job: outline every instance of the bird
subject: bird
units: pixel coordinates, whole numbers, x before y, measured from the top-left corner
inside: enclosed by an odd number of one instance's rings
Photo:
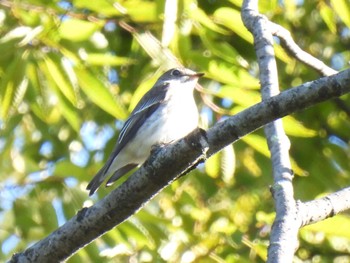
[[[86,188],[89,192],[89,196],[93,195],[105,180],[109,176],[105,186],[109,186],[128,172],[144,163],[150,155],[152,148],[157,146],[171,144],[186,136],[198,127],[198,109],[194,99],[193,92],[198,80],[205,73],[198,73],[187,68],[178,67],[171,69],[166,72],[156,81],[154,85],[141,99],[133,110],[121,129],[117,142],[112,152],[104,165],[97,173]]]

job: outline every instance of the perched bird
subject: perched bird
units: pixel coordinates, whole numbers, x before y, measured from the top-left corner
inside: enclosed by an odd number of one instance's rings
[[[90,196],[94,193],[108,176],[111,176],[107,182],[106,187],[110,185],[132,169],[142,164],[149,156],[153,146],[172,143],[182,138],[198,127],[198,110],[193,97],[193,91],[199,78],[205,74],[197,73],[189,69],[183,68],[175,68],[166,72],[158,79],[154,85],[142,98],[138,103],[125,123],[121,131],[115,147],[112,153],[105,164],[90,182],[87,187]]]

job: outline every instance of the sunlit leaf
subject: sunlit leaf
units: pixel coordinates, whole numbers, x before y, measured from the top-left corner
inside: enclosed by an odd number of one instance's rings
[[[299,137],[313,137],[317,135],[317,132],[304,126],[301,122],[297,121],[294,117],[290,116],[287,116],[283,118],[283,125],[288,136],[289,135]]]
[[[349,29],[350,27],[350,8],[349,4],[347,0],[331,0],[332,7],[333,9],[343,22]]]
[[[73,0],[73,3],[76,7],[81,8],[88,9],[97,13],[108,16],[120,15],[122,14],[113,4],[113,3],[107,0],[92,1],[80,0]]]
[[[267,244],[261,243],[253,242],[249,240],[245,237],[243,240],[243,243],[249,247],[264,261],[268,260],[267,259]]]
[[[220,155],[218,154],[216,154],[212,156],[206,161],[205,168],[207,175],[213,178],[217,178],[219,176],[220,172]]]
[[[270,153],[268,149],[267,143],[265,138],[255,134],[250,134],[248,135],[243,137],[242,140],[249,145],[254,149],[263,155],[267,157],[270,157]]]
[[[10,108],[16,105],[18,105],[20,101],[15,102],[16,98],[16,94],[26,87],[21,85],[25,85],[27,84],[22,82],[27,80],[24,79],[24,72],[26,67],[25,54],[19,52],[11,63],[8,67],[5,76],[2,80],[0,86],[0,90],[1,116],[3,119],[7,119]]]
[[[47,89],[45,89],[42,85],[42,80],[40,76],[40,66],[37,65],[39,64],[33,63],[29,63],[27,67],[27,74],[29,81],[29,88],[27,94],[28,99],[32,110],[40,119],[44,120],[44,121],[48,119],[49,111],[50,111],[48,103],[47,93]]]
[[[67,121],[72,127],[76,132],[80,132],[78,131],[80,130],[82,121],[79,116],[77,109],[62,96],[63,95],[57,94],[57,97],[59,101],[57,105],[59,107],[60,111]]]
[[[214,54],[232,63],[237,63],[237,59],[238,53],[234,48],[227,43],[225,42],[219,42],[216,40],[212,39],[211,40],[209,36],[205,34],[208,31],[204,31],[201,35],[201,37],[204,43],[213,53]]]
[[[57,87],[61,90],[62,94],[74,105],[77,105],[77,99],[76,94],[74,88],[70,82],[69,79],[63,70],[61,64],[61,62],[57,56],[52,55],[48,54],[44,59],[45,64],[47,68],[48,73],[51,74],[47,77],[51,77],[52,81],[56,83]]]
[[[113,96],[106,86],[97,78],[90,72],[86,69],[82,68],[75,68],[76,73],[79,81],[80,86],[84,92],[94,103],[107,112],[118,119],[125,119],[127,115],[123,107]]]
[[[228,34],[228,31],[220,27],[215,23],[214,23],[212,19],[211,19],[206,15],[204,11],[198,8],[195,8],[191,10],[190,14],[191,18],[199,22],[208,28],[219,33],[224,34]]]
[[[124,65],[125,66],[131,63],[132,63],[136,62],[130,59],[131,58],[120,57],[110,54],[90,53],[88,54],[87,55],[86,62],[92,65],[96,65],[105,66],[109,65],[112,66]]]
[[[213,15],[217,22],[225,26],[231,30],[240,37],[250,43],[253,43],[253,38],[251,34],[245,27],[242,22],[241,15],[239,11],[232,8],[223,7],[216,10]]]
[[[155,2],[148,1],[132,0],[130,1],[124,1],[121,5],[123,9],[123,11],[125,7],[126,13],[135,22],[139,22],[143,23],[148,22],[154,22],[160,19],[157,15],[157,6]]]
[[[309,174],[308,172],[299,166],[297,162],[296,162],[294,158],[290,157],[291,165],[292,165],[292,169],[294,174],[300,176],[308,176]]]
[[[216,95],[222,98],[230,99],[235,104],[237,104],[241,106],[248,107],[253,105],[261,101],[261,96],[257,91],[253,90],[245,89],[242,87],[233,86],[229,85],[225,85],[220,88],[220,89]]]
[[[60,35],[63,39],[67,39],[73,41],[81,41],[88,40],[96,30],[100,28],[100,25],[97,24],[92,22],[77,19],[71,18],[70,19],[64,20],[61,24],[58,30]]]
[[[228,184],[233,184],[234,180],[234,175],[236,168],[236,158],[233,146],[231,145],[227,145],[221,152],[221,165],[222,177],[225,183]]]
[[[338,236],[343,237],[350,238],[350,228],[349,230],[348,226],[350,223],[350,219],[348,216],[344,215],[338,215],[338,216],[330,218],[326,220],[313,224],[306,226],[301,229],[301,232],[303,235],[307,233],[307,231],[317,232],[321,232],[327,234],[325,235],[334,236]]]
[[[332,9],[327,5],[323,2],[320,2],[319,5],[320,10],[320,14],[322,18],[330,30],[334,33],[336,33],[336,21],[335,17],[334,10]]]

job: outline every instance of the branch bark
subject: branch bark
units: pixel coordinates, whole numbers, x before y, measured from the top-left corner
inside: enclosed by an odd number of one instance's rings
[[[321,199],[304,203],[299,201],[295,201],[294,197],[292,181],[293,175],[289,158],[289,149],[290,143],[283,129],[282,122],[278,120],[265,126],[265,132],[272,160],[274,184],[271,189],[275,201],[276,215],[271,231],[270,242],[267,262],[292,262],[298,244],[297,235],[300,228],[304,225],[322,220],[339,212],[349,208],[349,190],[345,189]],[[290,55],[306,65],[314,69],[324,76],[328,76],[338,73],[326,65],[321,61],[301,49],[294,41],[289,31],[267,19],[258,12],[258,0],[245,0],[242,7],[242,18],[245,25],[254,37],[254,44],[257,54],[260,72],[261,91],[263,99],[268,98],[279,92],[276,62],[274,52],[272,35],[279,37],[282,46]],[[334,200],[341,201],[339,206]],[[339,104],[340,99],[337,98]]]
[[[292,262],[295,250],[297,246],[297,234],[300,226],[294,222],[297,211],[292,182],[293,176],[289,155],[290,142],[284,131],[282,120],[279,119],[266,125],[264,129],[267,142],[271,155],[274,183],[272,192],[275,202],[276,217],[272,227],[268,252],[268,258],[267,262]],[[260,78],[262,99],[266,100],[279,93],[278,72],[274,50],[272,32],[267,19],[258,12],[258,0],[247,0],[243,2],[242,11],[242,18],[245,25],[253,35],[254,39],[254,45],[258,60],[260,72],[259,79]]]
[[[96,238],[125,220],[139,210],[157,193],[174,180],[181,174],[185,173],[210,156],[241,137],[253,131],[274,120],[311,106],[315,104],[350,92],[350,70],[346,70],[335,75],[318,79],[290,89],[251,107],[215,125],[205,133],[197,131],[176,143],[156,150],[139,170],[129,177],[127,181],[104,198],[91,207],[82,209],[77,215],[47,237],[20,253],[14,255],[10,262],[56,262],[64,260]]]
[[[290,55],[306,65],[314,69],[318,72],[323,76],[329,76],[337,73],[337,71],[329,67],[321,61],[303,50],[295,43],[289,31],[283,27],[268,20],[268,25],[273,35],[279,38],[283,47]]]
[[[299,215],[300,221],[300,226],[303,226],[318,222],[335,215],[346,210],[350,209],[350,187],[348,187],[343,189],[319,199],[307,202],[301,203],[303,202],[297,202],[298,209],[300,216]]]

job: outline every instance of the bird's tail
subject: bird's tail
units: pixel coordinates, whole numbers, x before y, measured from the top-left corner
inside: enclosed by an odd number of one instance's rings
[[[114,172],[114,173],[107,182],[106,185],[107,187],[111,185],[114,182],[124,175],[130,171],[134,168],[138,166],[138,164],[135,164],[131,163],[126,165]]]
[[[100,186],[103,182],[106,176],[106,171],[105,167],[102,167],[99,171],[91,181],[88,185],[86,189],[90,191],[89,194],[89,196],[93,195],[94,193]]]
[[[100,171],[99,171],[88,185],[86,189],[90,191],[89,196],[93,195],[96,190],[98,189],[105,179],[107,175],[107,170],[109,170],[105,167],[102,167]],[[126,165],[115,171],[109,180],[107,181],[106,186],[109,186],[114,182],[134,168],[139,164],[135,164],[131,163]]]

